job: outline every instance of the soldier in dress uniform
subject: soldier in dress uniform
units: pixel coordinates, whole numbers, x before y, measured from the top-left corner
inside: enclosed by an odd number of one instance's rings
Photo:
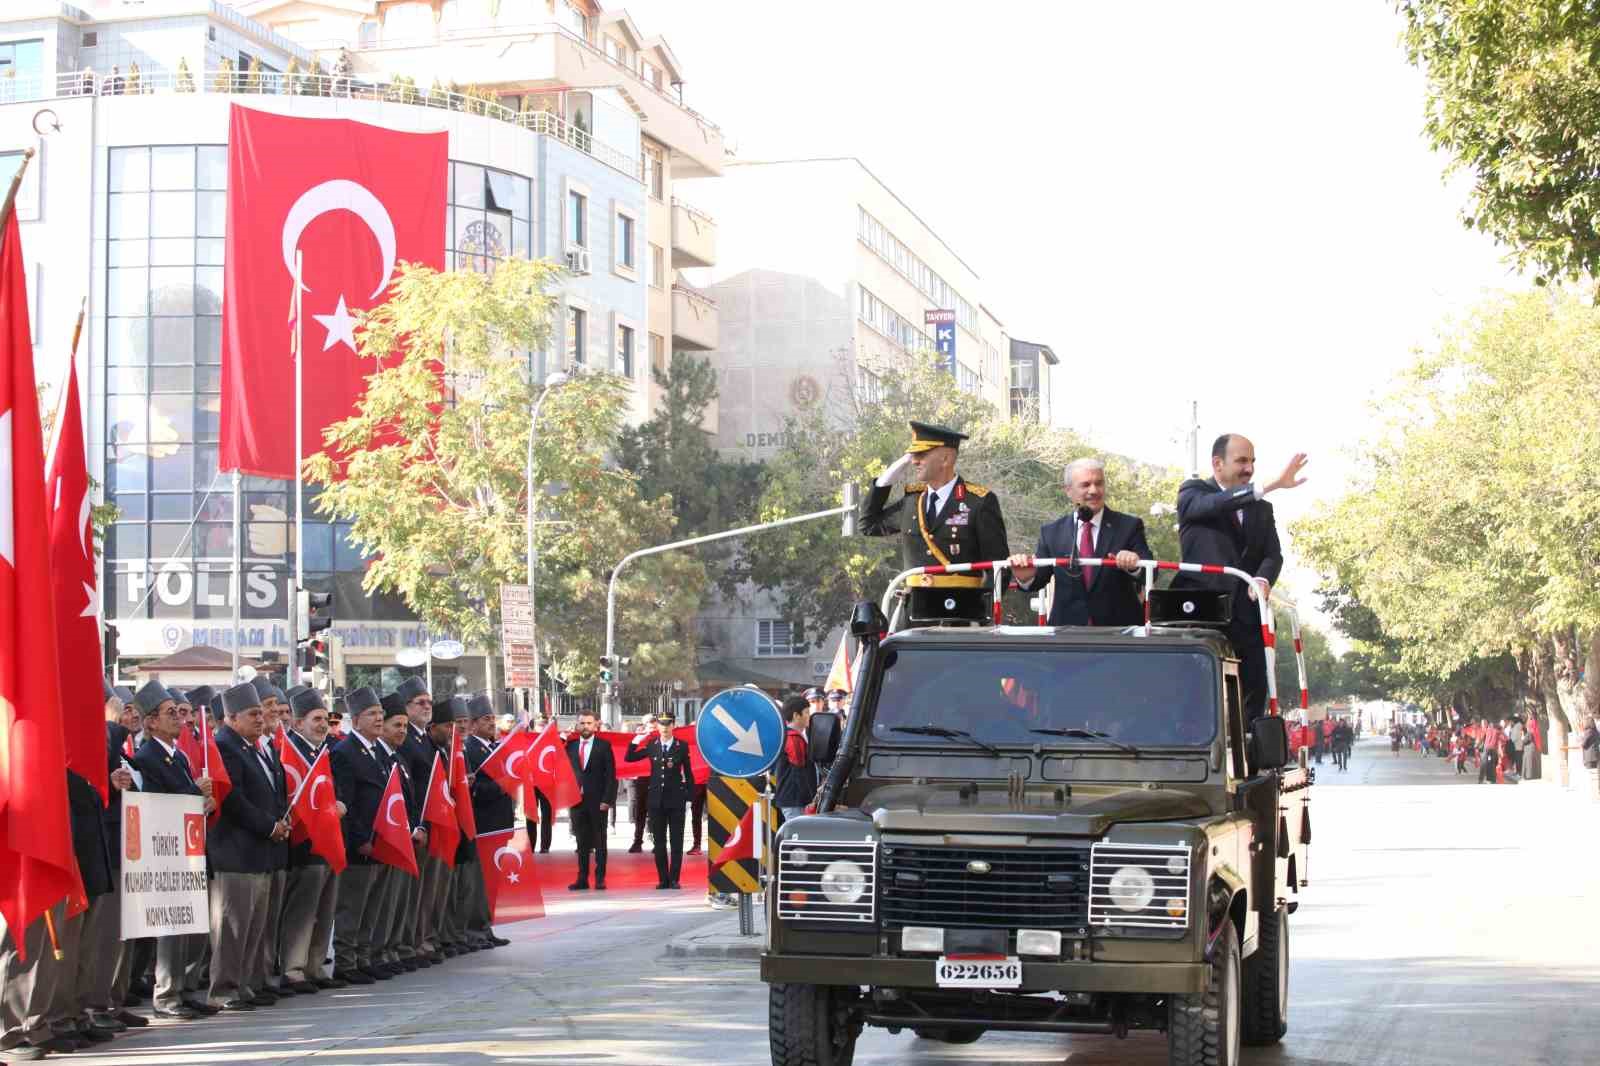
[[[647,805],[650,828],[654,842],[654,854],[659,882],[656,889],[678,889],[683,857],[683,834],[686,806],[690,801],[694,783],[687,744],[673,738],[674,716],[667,711],[657,715],[657,735],[641,748],[639,736],[632,739],[625,754],[625,761],[648,760],[650,765]]]
[[[911,421],[912,441],[906,453],[869,487],[857,513],[863,535],[900,537],[903,569],[1005,559],[1010,551],[999,499],[983,485],[966,482],[954,472],[959,445],[968,436],[947,428]],[[908,616],[911,621],[984,620],[987,612],[981,591],[986,579],[978,574],[918,575],[908,579],[909,599]],[[890,500],[894,483],[909,466],[915,469],[915,478],[897,499]]]

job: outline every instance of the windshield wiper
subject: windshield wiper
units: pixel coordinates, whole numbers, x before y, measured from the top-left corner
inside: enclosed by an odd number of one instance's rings
[[[1122,750],[1136,757],[1140,755],[1139,749],[1134,746],[1121,742],[1100,731],[1094,731],[1078,728],[1037,728],[1029,730],[1031,733],[1080,739],[1088,739],[1097,740]]]
[[[964,739],[996,757],[1004,757],[998,749],[979,739],[968,731],[933,725],[903,726],[889,727],[891,732]]]

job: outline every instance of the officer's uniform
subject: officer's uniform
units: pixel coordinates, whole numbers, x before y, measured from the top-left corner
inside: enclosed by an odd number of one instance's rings
[[[679,887],[683,856],[683,835],[686,805],[691,801],[694,783],[687,743],[675,738],[664,752],[659,734],[641,748],[638,736],[631,741],[625,755],[625,761],[648,760],[650,766],[647,805],[659,883],[657,887],[663,889]],[[660,715],[658,721],[672,722],[671,715]]]
[[[858,523],[864,536],[899,536],[903,569],[997,560],[1009,557],[1008,540],[998,497],[985,487],[956,477],[941,502],[935,489],[921,482],[908,483],[899,497],[890,502],[893,486],[871,484],[858,509]],[[984,620],[987,614],[981,590],[987,581],[982,574],[954,574],[950,575],[915,575],[906,581],[910,593],[909,616],[912,621],[934,621],[954,618]],[[939,447],[957,448],[966,435],[945,428],[912,421],[913,441],[907,453],[920,453]]]

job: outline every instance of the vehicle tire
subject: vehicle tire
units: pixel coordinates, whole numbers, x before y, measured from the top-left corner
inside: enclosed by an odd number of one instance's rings
[[[1279,907],[1273,916],[1261,922],[1258,950],[1243,964],[1243,1021],[1242,1036],[1244,1043],[1255,1046],[1274,1044],[1281,1040],[1288,1028],[1289,921],[1285,908]]]
[[[952,1044],[967,1044],[974,1043],[984,1035],[985,1030],[977,1026],[955,1026],[936,1028],[918,1028],[913,1030],[917,1037]]]
[[[1169,1063],[1173,1066],[1237,1066],[1240,1046],[1241,982],[1240,951],[1236,932],[1231,922],[1225,922],[1205,990],[1201,993],[1172,996],[1169,1002]]]
[[[850,1066],[862,1023],[850,1019],[840,1004],[842,990],[830,986],[776,983],[769,986],[769,1039],[773,1066]]]

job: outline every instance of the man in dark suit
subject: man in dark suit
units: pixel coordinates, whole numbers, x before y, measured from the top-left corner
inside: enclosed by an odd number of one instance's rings
[[[122,750],[129,733],[126,728],[114,720],[106,722],[109,802],[101,811],[103,837],[106,841],[111,883],[108,894],[93,901],[87,917],[84,935],[86,973],[80,974],[84,985],[85,1004],[95,1025],[114,1029],[116,1023],[128,1028],[147,1026],[147,1019],[126,1010],[127,988],[136,941],[123,941],[120,936],[120,876],[123,841],[121,830],[121,791],[137,791],[130,762]]]
[[[515,798],[501,789],[491,776],[477,772],[493,750],[497,737],[495,708],[489,696],[479,693],[469,703],[468,733],[463,742],[463,753],[469,773],[469,785],[475,825],[479,833],[511,828],[515,821]],[[477,931],[496,947],[510,943],[493,932],[483,873],[475,844],[464,837],[459,851],[447,926],[451,941],[464,941],[471,932]],[[534,838],[530,835],[530,850]]]
[[[381,979],[416,970],[417,966],[411,958],[415,951],[402,951],[408,946],[406,921],[408,908],[414,916],[415,888],[419,879],[396,867],[384,865],[378,876],[384,906],[376,931],[378,946],[374,948],[373,970]],[[426,781],[412,776],[409,761],[399,753],[409,733],[409,716],[404,702],[396,692],[382,697],[383,718],[378,740],[379,749],[385,754],[387,765],[397,768],[401,792],[404,796],[414,853],[419,845],[425,850],[427,831],[421,818]]]
[[[418,802],[419,819],[412,824],[420,824],[420,811],[431,772],[436,745],[430,741],[430,730],[439,719],[447,717],[448,707],[436,708],[441,714],[436,719],[434,702],[423,678],[414,676],[403,679],[394,694],[394,699],[403,704],[408,721],[403,739],[397,752]],[[397,903],[397,914],[400,925],[396,941],[396,962],[402,969],[413,971],[420,967],[431,965],[431,961],[418,961],[418,948],[425,938],[419,938],[424,898],[434,887],[432,883],[444,865],[430,856],[425,841],[413,843],[416,861],[422,876],[418,878],[403,877],[399,883],[400,897]]]
[[[347,809],[342,822],[348,866],[339,877],[334,934],[335,978],[366,986],[376,980],[370,946],[382,901],[374,890],[379,865],[372,857],[372,830],[390,771],[386,758],[376,747],[383,713],[377,692],[364,686],[348,694],[345,699],[351,734],[335,745],[330,754],[337,800]]]
[[[289,839],[287,786],[280,768],[258,747],[265,721],[258,689],[247,683],[233,686],[223,693],[226,723],[215,731],[216,744],[232,783],[214,827],[207,835],[208,858],[213,875],[210,893],[210,934],[211,940],[210,1001],[228,1011],[247,1011],[276,1002],[251,983],[258,980],[263,938],[268,936],[270,884],[278,844]]]
[[[999,498],[983,485],[966,482],[955,473],[959,444],[968,437],[951,429],[912,421],[912,441],[905,454],[870,486],[857,511],[862,535],[899,537],[901,546],[901,564],[904,569],[1003,559],[1010,553]],[[908,580],[910,617],[912,621],[956,618],[987,619],[987,604],[981,592],[985,579],[982,574],[918,575]],[[905,485],[903,493],[890,503],[894,482],[909,467],[915,470],[915,480]],[[943,606],[954,599],[954,608]]]
[[[616,799],[617,779],[614,758],[609,743],[597,736],[598,722],[593,711],[582,711],[578,717],[578,735],[567,742],[567,751],[581,789],[581,802],[571,809],[569,816],[577,847],[578,861],[577,879],[568,890],[588,890],[590,855],[594,856],[596,890],[603,890],[607,860],[607,836],[609,812]]]
[[[133,766],[140,776],[141,791],[158,794],[202,796],[207,813],[214,809],[211,779],[197,776],[198,770],[189,766],[188,760],[175,746],[181,727],[175,699],[157,680],[151,680],[138,690],[134,697],[143,715],[143,730],[146,738],[134,756]],[[185,975],[189,951],[194,949],[189,936],[165,936],[157,940],[155,965],[154,1012],[157,1017],[188,1019],[214,1010],[199,997],[199,989],[186,987]]]
[[[310,840],[292,844],[278,939],[278,955],[284,969],[285,987],[299,994],[347,986],[326,972],[324,960],[334,920],[337,895],[337,877],[323,858],[313,852]],[[330,716],[320,691],[303,687],[290,698],[292,728],[286,733],[289,741],[309,765],[314,765],[327,743]],[[290,798],[294,798],[294,788],[291,783]]]
[[[1268,595],[1282,568],[1283,559],[1272,505],[1264,499],[1270,492],[1297,487],[1307,480],[1299,476],[1308,461],[1305,453],[1296,453],[1276,480],[1260,485],[1254,483],[1255,456],[1252,442],[1238,434],[1222,434],[1212,447],[1212,479],[1189,479],[1180,486],[1177,504],[1182,561],[1222,565],[1242,570],[1265,582]],[[1240,660],[1240,682],[1248,720],[1266,711],[1267,682],[1256,587],[1245,585],[1234,576],[1180,573],[1172,587],[1224,591],[1232,597],[1229,637]]]
[[[694,784],[687,744],[674,740],[674,717],[668,712],[657,715],[657,735],[641,748],[638,736],[631,741],[625,755],[625,761],[649,760],[651,772],[649,777],[647,805],[649,822],[654,844],[654,856],[659,880],[657,890],[678,889],[683,857],[683,835],[686,805],[691,801]]]
[[[1074,461],[1065,468],[1064,485],[1074,510],[1042,527],[1034,557],[1064,557],[1097,558],[1116,557],[1117,567],[1085,566],[1076,574],[1048,566],[1036,568],[1026,565],[1027,555],[1011,556],[1012,572],[1021,587],[1029,592],[1050,585],[1052,590],[1048,624],[1055,626],[1125,626],[1143,623],[1143,612],[1138,593],[1139,560],[1152,558],[1142,519],[1105,507],[1105,467],[1101,459],[1085,458]]]

